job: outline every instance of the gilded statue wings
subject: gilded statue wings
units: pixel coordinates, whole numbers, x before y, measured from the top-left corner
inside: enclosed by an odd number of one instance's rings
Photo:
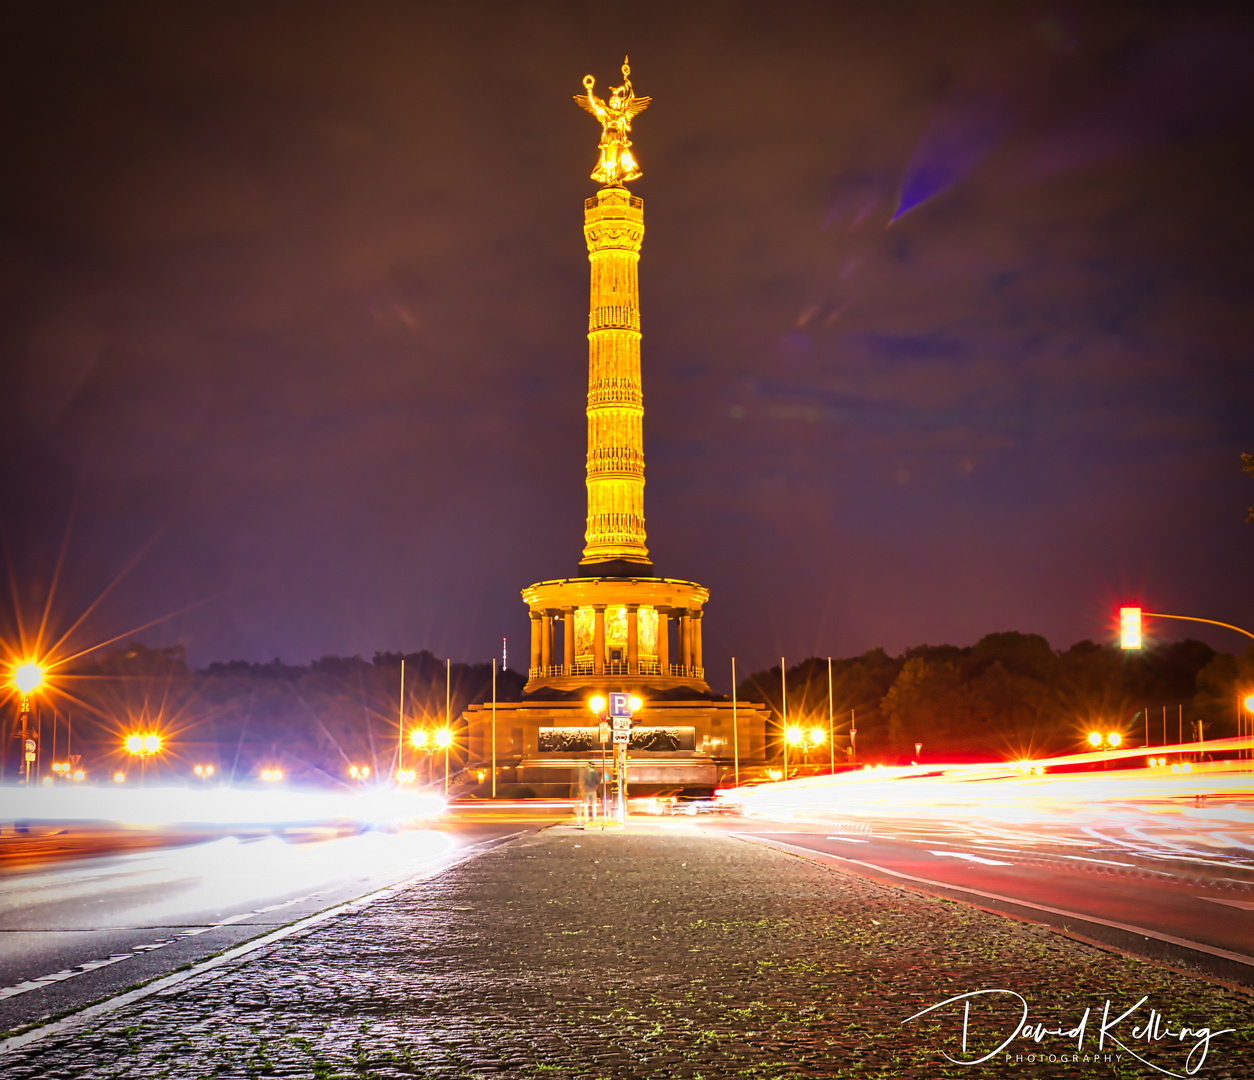
[[[651,102],[651,96],[636,97],[633,95],[628,101],[625,112],[626,116],[629,120],[645,110]]]
[[[602,119],[604,113],[609,111],[603,101],[590,93],[586,95],[575,95],[574,99],[577,105],[597,118]],[[651,101],[650,96],[638,97],[633,96],[628,101],[622,113],[629,121],[648,107]]]

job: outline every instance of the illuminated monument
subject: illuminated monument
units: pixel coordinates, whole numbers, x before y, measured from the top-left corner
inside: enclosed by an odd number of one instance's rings
[[[586,479],[587,516],[580,576],[538,582],[521,591],[530,613],[530,662],[523,702],[497,705],[497,764],[507,763],[519,784],[562,786],[583,758],[601,753],[600,735],[585,704],[594,691],[629,690],[645,700],[632,737],[628,779],[634,791],[715,786],[738,749],[741,762],[761,765],[766,709],[748,702],[737,709],[734,733],[732,704],[710,693],[703,668],[702,621],[709,590],[692,581],[654,576],[645,536],[643,410],[638,264],[644,234],[643,201],[622,186],[642,176],[630,142],[631,120],[649,105],[651,98],[634,96],[626,61],[622,87],[611,88],[608,101],[597,98],[590,74],[575,101],[601,122],[600,157],[591,178],[604,185],[584,206],[584,231],[591,267]],[[487,763],[492,754],[487,706],[475,706],[466,712],[471,760]]]

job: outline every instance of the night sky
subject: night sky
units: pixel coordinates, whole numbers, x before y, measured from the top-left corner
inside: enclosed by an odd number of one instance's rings
[[[526,667],[527,623],[520,587],[575,572],[583,543],[588,267],[581,229],[599,128],[572,100],[589,72],[602,92],[629,52],[635,89],[655,102],[633,125],[647,225],[641,266],[648,538],[657,573],[707,584],[706,664],[719,687],[733,652],[743,672],[779,661],[974,639],[1000,629],[1041,632],[1057,647],[1108,635],[1120,600],[1252,626],[1253,481],[1241,472],[1240,453],[1254,449],[1254,216],[1251,212],[1254,22],[1235,6],[753,2],[749,4],[7,4],[0,27],[1,523],[24,611],[36,612],[67,529],[69,542],[53,620],[67,627],[123,569],[135,564],[74,635],[84,645],[191,607],[134,636],[153,645],[185,642],[191,662],[427,649],[460,660],[487,660],[509,635],[511,667]],[[1199,634],[1229,651],[1240,637]]]

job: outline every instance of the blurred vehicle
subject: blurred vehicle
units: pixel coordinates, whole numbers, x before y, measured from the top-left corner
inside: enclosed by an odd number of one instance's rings
[[[680,794],[667,800],[660,809],[663,816],[696,816],[702,814],[736,814],[741,812],[740,807],[719,797],[704,795],[692,795]]]

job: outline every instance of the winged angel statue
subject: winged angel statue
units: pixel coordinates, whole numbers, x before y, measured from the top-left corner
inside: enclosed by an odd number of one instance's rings
[[[631,120],[650,104],[652,98],[634,96],[629,76],[630,70],[626,56],[622,68],[624,83],[619,87],[610,87],[610,97],[608,102],[597,97],[593,91],[595,80],[591,74],[582,79],[587,95],[576,95],[574,99],[578,105],[598,119],[602,125],[599,163],[590,178],[605,185],[620,185],[639,178],[642,173],[631,151],[630,130]]]

